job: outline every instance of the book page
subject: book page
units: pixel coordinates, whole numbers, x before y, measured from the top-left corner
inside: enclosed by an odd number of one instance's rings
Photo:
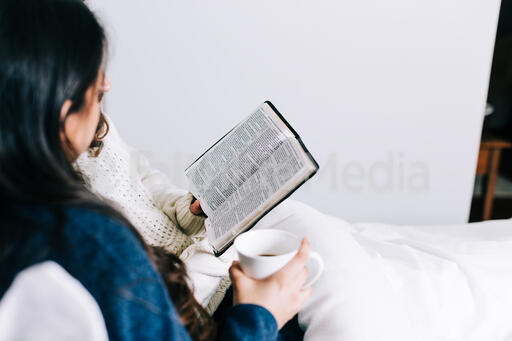
[[[232,229],[241,224],[276,193],[295,175],[299,173],[305,164],[305,157],[301,155],[302,151],[293,134],[283,123],[270,107],[265,103],[254,113],[238,125],[186,170],[185,174],[189,180],[192,193],[200,200],[202,208],[207,215],[207,231],[210,242],[220,239]]]
[[[283,196],[298,185],[297,174],[301,181],[305,174],[305,161],[297,152],[296,144],[294,139],[289,138],[267,159],[262,163],[257,171],[228,199],[226,204],[223,208],[209,223],[210,228],[209,237],[212,241],[217,241],[221,244],[239,232],[241,227],[245,226],[267,207],[270,199],[275,198],[277,193],[284,193]]]
[[[188,179],[193,193],[200,200],[203,208],[208,216],[213,216],[215,211],[224,203],[226,199],[252,175],[260,164],[270,155],[272,150],[277,147],[292,134],[288,131],[277,128],[271,117],[272,113],[267,112],[264,104],[254,113],[240,123],[184,172]],[[251,151],[247,149],[251,146]]]

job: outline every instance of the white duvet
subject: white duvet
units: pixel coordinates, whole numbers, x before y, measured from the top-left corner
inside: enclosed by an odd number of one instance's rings
[[[310,239],[314,249],[324,257],[326,271],[315,285],[313,296],[299,316],[299,321],[306,331],[306,340],[341,340],[345,341],[376,340],[438,340],[483,341],[512,340],[512,220],[504,220],[470,224],[430,226],[403,226],[379,224],[350,224],[340,219],[328,216],[302,203],[288,200],[270,213],[258,223],[257,228],[275,228],[287,230]]]
[[[315,250],[323,256],[326,267],[322,276],[315,284],[313,296],[299,315],[299,322],[306,331],[305,340],[376,341],[424,340],[491,341],[512,340],[512,220],[493,221],[484,223],[438,226],[402,226],[378,224],[350,224],[340,219],[328,216],[302,203],[287,200],[262,219],[255,228],[276,228],[290,231],[298,235],[309,237]],[[5,297],[0,303],[0,326],[9,326],[11,335],[26,334],[25,325],[32,325],[31,330],[35,332],[38,325],[44,329],[43,321],[34,314],[33,306],[25,304],[8,304]],[[10,303],[21,301],[34,290],[22,290],[24,285],[12,285]],[[63,299],[61,294],[54,296],[46,293],[43,298],[60,303],[61,313],[65,302],[69,302],[71,311],[76,308],[72,300]],[[215,291],[216,282],[205,281],[205,291]],[[37,286],[38,290],[44,289],[45,281],[24,281]],[[24,323],[15,323],[16,317],[21,317]],[[74,321],[83,326],[84,319]],[[206,263],[197,259],[196,265]],[[74,322],[68,321],[71,329]],[[102,316],[96,319],[102,323]],[[55,282],[49,281],[51,287]]]

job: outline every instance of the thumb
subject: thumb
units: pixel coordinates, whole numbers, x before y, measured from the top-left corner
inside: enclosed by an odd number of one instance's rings
[[[306,264],[310,254],[311,250],[311,246],[308,238],[303,238],[301,245],[296,255],[292,258],[290,262],[283,267],[286,272],[294,274],[301,272]]]

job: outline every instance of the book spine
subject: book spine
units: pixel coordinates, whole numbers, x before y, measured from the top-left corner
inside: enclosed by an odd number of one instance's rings
[[[311,161],[317,170],[319,169],[319,165],[318,164],[303,142],[300,136],[286,120],[283,116],[278,110],[271,102],[267,100],[267,101],[263,102],[265,103],[270,106],[270,107],[275,113],[279,118],[293,134],[299,143],[301,147],[305,153]]]

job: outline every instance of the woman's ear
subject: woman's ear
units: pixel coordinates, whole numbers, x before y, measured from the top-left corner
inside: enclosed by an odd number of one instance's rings
[[[60,117],[59,121],[61,122],[65,122],[65,119],[72,105],[72,101],[68,99],[63,103],[63,104],[60,111]],[[61,142],[64,142],[65,140],[65,129],[66,131],[65,123],[64,124],[63,131],[60,132],[61,136]]]
[[[69,157],[71,156],[69,143],[66,132],[67,128],[65,119],[72,105],[72,101],[68,99],[66,99],[61,108],[59,120],[60,122],[64,122],[60,131],[60,137],[61,145],[63,146],[64,150],[68,156]]]
[[[60,115],[60,120],[61,122],[65,120],[64,119],[69,111],[72,105],[72,101],[68,99],[66,99],[61,108]]]

